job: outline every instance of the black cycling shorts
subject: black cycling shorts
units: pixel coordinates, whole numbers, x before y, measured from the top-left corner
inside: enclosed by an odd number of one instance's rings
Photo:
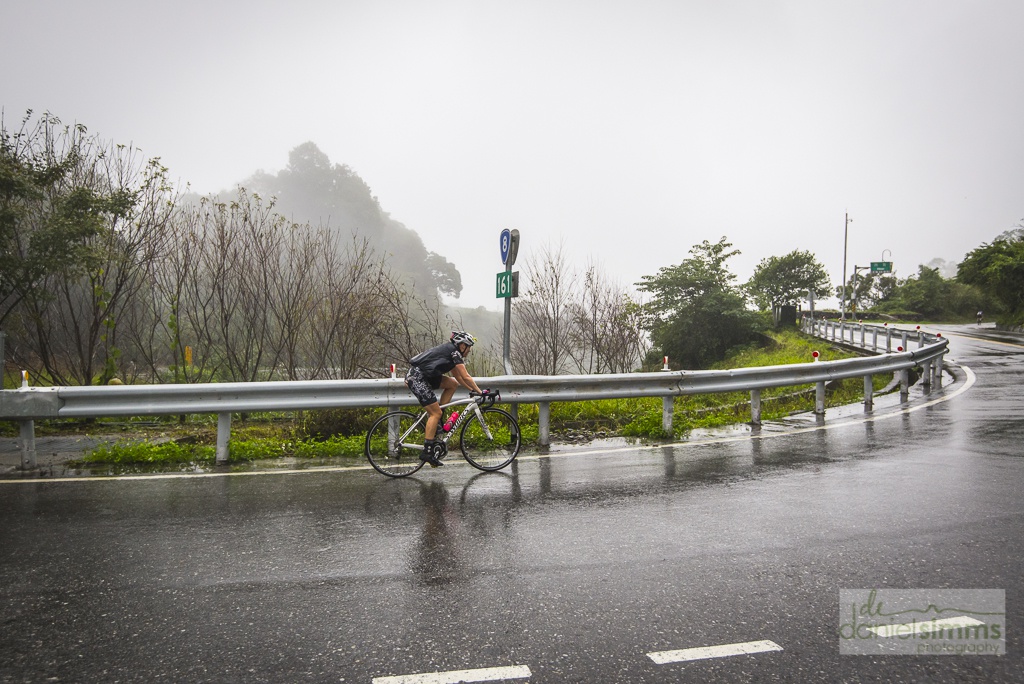
[[[426,378],[418,367],[413,366],[408,372],[405,381],[407,385],[419,402],[421,406],[425,407],[438,402],[438,399],[434,391],[440,388],[441,378],[431,379]]]

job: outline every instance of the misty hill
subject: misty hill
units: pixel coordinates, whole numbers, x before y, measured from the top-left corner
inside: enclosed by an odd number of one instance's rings
[[[462,288],[461,276],[456,267],[443,256],[427,250],[418,234],[392,218],[382,208],[367,183],[346,165],[332,164],[326,155],[312,142],[306,142],[290,151],[288,167],[275,175],[259,171],[241,185],[264,197],[276,197],[276,211],[295,223],[327,226],[337,232],[343,243],[350,241],[353,233],[360,239],[365,238],[378,254],[387,254],[392,270],[407,277],[415,284],[417,294],[424,296],[434,290],[457,297]]]

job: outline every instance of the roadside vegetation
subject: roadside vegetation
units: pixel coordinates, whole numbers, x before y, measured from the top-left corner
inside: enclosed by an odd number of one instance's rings
[[[584,443],[596,439],[620,437],[646,441],[683,438],[693,430],[749,422],[749,396],[745,392],[679,397],[675,401],[672,436],[662,432],[661,398],[623,399],[585,402],[563,402],[551,404],[551,432],[555,443]],[[362,461],[365,433],[380,410],[342,409],[289,414],[252,414],[235,419],[230,446],[231,459],[234,464],[275,459],[291,464]],[[190,416],[183,424],[177,419],[140,422],[42,423],[37,427],[39,434],[65,433],[71,430],[102,434],[123,429],[126,439],[93,450],[72,465],[79,467],[103,466],[136,468],[141,467],[193,468],[212,465],[215,459],[216,419],[211,416]],[[853,353],[829,346],[792,330],[770,332],[758,343],[741,347],[715,368],[732,368],[810,362],[812,351],[819,350],[823,361],[851,357]],[[762,396],[762,419],[772,420],[813,409],[814,387],[810,385],[765,391]],[[861,401],[862,383],[857,378],[833,384],[828,391],[828,405],[834,406]],[[519,417],[527,446],[538,440],[537,405],[519,405]],[[875,377],[876,390],[883,388],[891,378]]]

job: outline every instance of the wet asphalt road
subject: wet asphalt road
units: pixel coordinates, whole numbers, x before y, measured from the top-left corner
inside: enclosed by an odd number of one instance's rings
[[[479,474],[464,463],[422,472],[414,479],[393,482],[367,470],[163,479],[0,483],[0,682],[371,682],[378,677],[505,667],[523,682],[858,681],[1024,681],[1021,632],[1024,542],[1024,351],[1020,335],[978,340],[950,327],[953,360],[969,368],[938,392],[915,397],[910,411],[879,410],[873,420],[829,414],[822,429],[806,423],[713,441],[647,449],[615,449],[523,459],[508,473]],[[843,656],[838,652],[841,588],[1000,588],[1006,591],[1007,656]],[[771,639],[782,650],[658,666],[647,653]]]

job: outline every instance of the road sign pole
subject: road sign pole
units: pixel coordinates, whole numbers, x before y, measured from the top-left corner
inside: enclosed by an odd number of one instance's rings
[[[846,291],[847,257],[848,235],[848,227],[852,219],[849,219],[848,212],[845,215],[844,236],[843,270],[841,288],[841,321],[845,321],[846,315]]]
[[[510,353],[511,304],[513,295],[516,294],[514,277],[511,271],[517,256],[519,241],[519,230],[506,230],[500,234],[500,245],[502,261],[505,265],[505,277],[504,282],[508,289],[506,293],[498,292],[499,296],[504,296],[505,300],[504,313],[503,340],[503,361],[505,373],[513,376],[513,370]]]
[[[503,339],[503,354],[504,370],[507,375],[513,375],[513,370],[510,355],[510,338],[511,316],[511,307],[512,297],[504,297],[504,316]],[[506,273],[511,274],[511,265],[506,265]]]

